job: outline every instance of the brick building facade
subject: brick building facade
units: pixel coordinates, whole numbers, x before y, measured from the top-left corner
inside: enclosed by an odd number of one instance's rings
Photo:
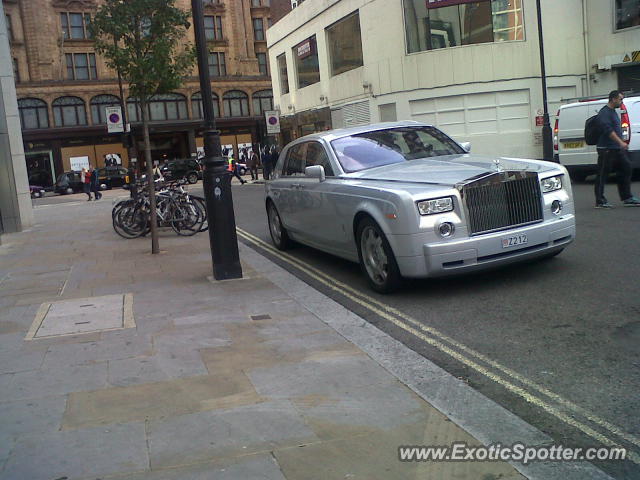
[[[27,164],[31,182],[39,184],[50,183],[61,173],[71,168],[71,159],[87,157],[92,165],[103,166],[105,154],[117,153],[126,167],[129,159],[118,135],[107,134],[104,112],[105,105],[119,105],[120,97],[116,73],[107,67],[103,58],[94,53],[94,45],[86,27],[101,0],[2,0],[8,26]],[[232,145],[237,154],[238,145],[248,143],[268,143],[265,132],[263,111],[273,106],[265,32],[270,24],[269,0],[203,0],[213,94],[217,97],[217,124],[221,132],[223,145]],[[198,132],[201,122],[200,88],[195,67],[179,90],[158,98],[151,107],[152,156],[155,160],[190,157],[203,145]],[[129,97],[126,81],[124,94],[137,149],[141,150],[141,128],[139,111]],[[191,0],[177,0],[176,6],[190,11]],[[187,32],[187,41],[194,42],[193,27]]]

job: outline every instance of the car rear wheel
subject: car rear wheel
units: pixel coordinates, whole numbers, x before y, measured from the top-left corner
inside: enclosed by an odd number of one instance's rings
[[[67,189],[66,187],[65,193],[68,194],[73,194],[74,192],[73,188],[69,187]]]
[[[371,288],[380,293],[390,293],[398,289],[402,283],[402,279],[392,250],[384,234],[378,225],[371,218],[365,218],[358,224],[356,237],[358,246],[359,259],[361,268],[366,277]]]
[[[186,178],[189,184],[193,184],[197,183],[198,179],[198,174],[195,172],[190,172],[187,176]]]
[[[268,204],[267,210],[269,229],[272,240],[275,246],[280,250],[286,250],[291,247],[292,242],[291,241],[286,230],[282,224],[279,214],[274,204],[270,201]]]

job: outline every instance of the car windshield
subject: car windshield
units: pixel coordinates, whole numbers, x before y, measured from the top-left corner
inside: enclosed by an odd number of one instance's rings
[[[458,145],[438,129],[431,127],[400,127],[363,133],[338,139],[330,142],[343,169],[346,173],[350,173],[385,165],[413,160],[422,158],[465,153]]]

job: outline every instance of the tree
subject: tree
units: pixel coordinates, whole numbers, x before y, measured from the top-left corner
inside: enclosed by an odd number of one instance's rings
[[[146,171],[149,188],[151,208],[150,217],[153,254],[159,253],[156,206],[154,191],[154,180],[149,135],[149,102],[154,95],[171,92],[180,86],[184,77],[190,74],[195,60],[195,50],[191,44],[182,40],[189,26],[190,13],[177,8],[174,0],[105,0],[96,13],[91,25],[96,51],[103,55],[109,67],[119,72],[129,85],[130,94],[137,98],[141,109],[143,128]]]

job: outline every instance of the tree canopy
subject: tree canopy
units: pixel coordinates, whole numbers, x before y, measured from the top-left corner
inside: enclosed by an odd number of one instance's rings
[[[107,0],[99,8],[91,24],[96,50],[103,55],[109,67],[118,70],[128,84],[132,95],[144,101],[156,94],[169,92],[179,87],[184,77],[190,75],[195,59],[195,49],[191,44],[182,40],[189,26],[190,12],[184,11],[175,6],[175,0]]]

